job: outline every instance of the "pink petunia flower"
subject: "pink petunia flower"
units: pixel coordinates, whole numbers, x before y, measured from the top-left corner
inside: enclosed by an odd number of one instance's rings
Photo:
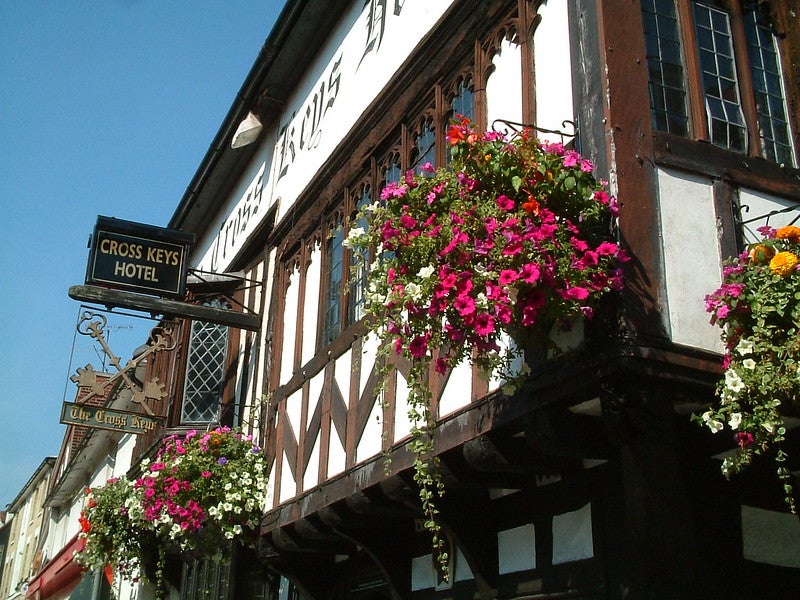
[[[500,273],[498,278],[498,282],[502,285],[508,285],[514,282],[519,278],[519,274],[515,270],[507,269],[503,269]]]
[[[475,303],[472,297],[466,294],[462,294],[456,298],[453,304],[454,308],[462,317],[468,315],[475,313]]]
[[[510,198],[505,195],[501,195],[497,197],[496,202],[497,206],[502,210],[510,211],[514,209],[515,205],[514,201]]]
[[[488,336],[494,332],[494,319],[490,314],[483,312],[480,313],[475,316],[475,330],[478,335],[483,336]]]
[[[409,351],[412,357],[416,358],[420,358],[426,355],[428,346],[427,341],[424,336],[416,336],[409,345]]]

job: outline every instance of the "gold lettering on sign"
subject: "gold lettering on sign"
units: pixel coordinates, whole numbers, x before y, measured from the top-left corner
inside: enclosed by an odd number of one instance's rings
[[[156,276],[156,267],[139,264],[116,261],[114,269],[114,275],[129,278],[137,278],[145,281],[158,282],[158,278]]]

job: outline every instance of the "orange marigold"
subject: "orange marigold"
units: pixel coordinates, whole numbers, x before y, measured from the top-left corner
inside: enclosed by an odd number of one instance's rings
[[[769,266],[771,271],[776,274],[784,277],[787,276],[796,270],[799,262],[798,258],[793,252],[784,251],[776,254],[770,261]]]
[[[779,228],[776,232],[776,237],[780,239],[784,239],[791,242],[796,243],[800,243],[800,227],[791,225]]]
[[[773,247],[763,244],[754,245],[749,252],[749,259],[758,264],[762,264],[767,262],[777,253]]]

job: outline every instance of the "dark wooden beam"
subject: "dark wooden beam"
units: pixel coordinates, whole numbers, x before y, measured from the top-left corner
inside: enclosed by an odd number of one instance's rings
[[[110,308],[117,307],[125,308],[147,312],[153,315],[176,316],[253,331],[258,331],[261,326],[261,316],[257,314],[237,312],[162,298],[86,285],[76,285],[69,288],[69,296],[75,300],[103,305]]]

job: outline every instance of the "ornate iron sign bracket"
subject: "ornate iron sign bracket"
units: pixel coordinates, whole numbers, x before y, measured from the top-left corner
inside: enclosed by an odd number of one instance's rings
[[[105,396],[107,389],[121,380],[131,392],[133,402],[140,405],[147,415],[153,416],[153,412],[147,401],[158,400],[167,395],[164,386],[155,378],[148,381],[141,387],[131,374],[136,367],[149,356],[162,350],[171,350],[175,348],[176,343],[173,337],[172,327],[164,325],[152,329],[147,349],[131,359],[123,366],[119,357],[112,352],[104,335],[107,320],[105,316],[89,311],[84,311],[77,325],[78,334],[89,336],[99,344],[117,373],[102,383],[97,378],[98,373],[89,365],[82,369],[77,369],[78,373],[70,379],[79,386],[89,388],[90,392],[83,401],[95,396]]]

